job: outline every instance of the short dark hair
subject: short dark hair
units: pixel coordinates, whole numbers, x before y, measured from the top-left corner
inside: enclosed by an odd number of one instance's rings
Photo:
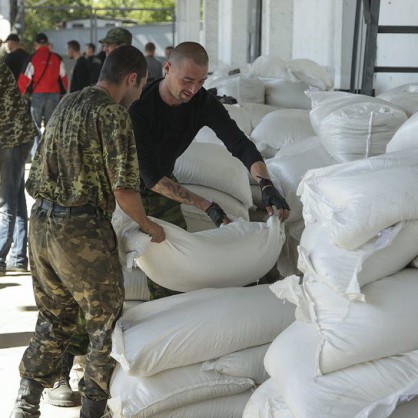
[[[116,85],[120,84],[127,75],[131,73],[137,73],[137,83],[139,84],[140,80],[146,77],[147,73],[147,62],[142,52],[138,49],[130,45],[121,45],[110,53],[105,60],[99,76],[99,81],[105,81]]]
[[[80,44],[79,42],[75,40],[72,40],[67,42],[68,47],[71,47],[74,51],[79,52],[80,50]]]
[[[92,49],[92,50],[94,53],[96,49],[96,45],[92,43],[86,43],[86,46]]]
[[[209,58],[207,53],[203,46],[198,43],[194,42],[184,42],[177,45],[171,52],[168,60],[170,63],[183,61],[181,60],[186,59],[192,59],[198,66],[208,65]]]
[[[153,42],[149,42],[145,44],[145,51],[148,52],[154,52],[156,50],[156,46]]]
[[[45,33],[40,32],[42,33],[37,33],[35,36],[35,43],[42,44],[48,44],[48,38]]]

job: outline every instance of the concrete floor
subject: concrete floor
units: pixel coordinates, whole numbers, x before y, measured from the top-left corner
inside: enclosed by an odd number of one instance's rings
[[[34,330],[37,316],[37,311],[34,300],[30,275],[22,275],[15,273],[7,273],[5,277],[0,277],[0,374],[1,378],[0,385],[0,418],[8,418],[12,409],[18,388],[20,379],[18,371],[18,366],[22,355],[29,341]],[[41,418],[78,418],[80,407],[63,408],[51,406],[42,400],[41,405]]]

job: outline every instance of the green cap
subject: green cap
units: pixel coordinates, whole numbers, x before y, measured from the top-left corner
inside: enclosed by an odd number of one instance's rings
[[[132,33],[126,29],[122,27],[116,27],[109,30],[106,35],[103,39],[99,40],[99,43],[116,44],[124,44],[131,45],[132,43]]]

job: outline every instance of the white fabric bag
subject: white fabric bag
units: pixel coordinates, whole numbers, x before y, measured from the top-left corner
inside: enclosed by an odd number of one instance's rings
[[[320,338],[314,325],[297,321],[276,338],[267,352],[265,359],[265,365],[268,372],[273,379],[280,395],[295,417],[330,418],[385,418],[389,416],[400,400],[404,400],[418,394],[418,350],[399,356],[390,357],[379,360],[358,365],[324,376],[316,377],[314,372],[317,347],[320,343]]]
[[[241,107],[246,110],[250,118],[252,130],[260,123],[264,116],[272,112],[281,109],[277,106],[270,105],[255,103],[245,102],[241,103]]]
[[[245,408],[243,413],[242,418],[294,418],[294,416],[289,409],[279,394],[274,381],[271,378],[265,382],[254,391]]]
[[[352,251],[335,246],[331,242],[329,229],[319,223],[309,224],[304,228],[299,248],[299,256],[298,267],[302,272],[315,275],[316,279],[327,285],[334,291],[351,299],[364,300],[360,287],[395,273],[406,267],[418,253],[418,221],[407,221],[395,225],[383,231],[376,237],[357,249]]]
[[[418,127],[418,112],[410,117],[396,132],[388,144],[387,143],[386,152],[406,151],[418,148],[418,137],[417,133]]]
[[[203,362],[201,370],[205,371],[209,371],[213,370],[223,374],[239,377],[244,377],[251,378],[258,385],[266,381],[269,377],[265,370],[263,362],[265,354],[270,344],[266,344],[253,347],[238,351],[216,359]]]
[[[294,320],[294,306],[288,302],[284,304],[276,298],[266,284],[252,287],[242,288],[205,289],[151,301],[130,309],[117,323],[113,334],[112,345],[112,355],[122,366],[126,372],[132,375],[150,376],[164,370],[196,363],[216,358],[247,348],[269,343]]]
[[[308,171],[300,183],[297,193],[302,198],[304,223],[311,223],[318,221],[325,225],[330,227],[332,242],[341,247],[352,250],[361,246],[374,237],[382,230],[401,221],[418,219],[418,195],[415,188],[418,183],[418,172],[417,167],[418,153],[418,149],[384,154],[373,158]]]
[[[187,406],[163,413],[155,415],[151,418],[233,418],[242,418],[243,411],[252,393],[252,389],[235,395],[224,396],[217,398],[188,405]]]
[[[201,401],[244,392],[254,386],[254,382],[247,378],[240,378],[224,375],[213,371],[205,372],[200,370],[201,364],[196,364],[169,370],[154,376],[143,378],[135,376],[128,376],[121,367],[117,367],[111,379],[110,388],[111,399],[109,405],[117,417],[130,418],[147,418],[156,414],[178,408]]]
[[[308,300],[312,321],[316,324],[321,337],[321,342],[318,352],[318,374],[325,374],[360,363],[406,352],[418,349],[418,322],[414,320],[418,315],[418,306],[416,302],[416,296],[418,292],[418,271],[414,269],[405,269],[396,274],[369,284],[362,289],[365,296],[366,302],[352,301],[335,293],[327,286],[308,275],[304,275],[303,286],[304,292]]]
[[[265,116],[251,134],[251,139],[256,145],[264,157],[272,157],[281,149],[289,145],[304,139],[315,135],[309,119],[309,111],[298,109],[281,109],[270,113]]]
[[[250,222],[242,220],[235,221],[216,229],[190,233],[175,225],[153,218],[153,220],[163,227],[166,237],[165,241],[158,243],[151,243],[145,252],[135,261],[138,265],[152,281],[166,288],[183,292],[211,287],[220,287],[243,286],[256,281],[262,277],[274,266],[280,253],[285,237],[284,228],[277,216],[272,216],[265,222]]]
[[[398,129],[407,119],[405,112],[396,106],[392,105],[388,102],[367,96],[357,95],[343,95],[338,98],[332,95],[330,100],[324,100],[320,104],[318,100],[312,99],[318,105],[312,108],[310,115],[313,128],[321,140],[323,145],[329,154],[339,162],[345,162],[381,154],[385,152],[388,143]],[[314,97],[315,93],[310,96]]]
[[[224,192],[234,197],[240,201],[248,208],[252,206],[252,198],[248,178],[247,170],[241,161],[231,155],[225,146],[221,145],[206,143],[192,143],[188,148],[177,160],[175,165],[174,174],[178,181],[183,184],[190,184],[207,186]]]
[[[267,167],[272,180],[276,187],[284,192],[284,196],[291,210],[288,218],[289,222],[296,221],[302,218],[302,212],[303,206],[299,198],[296,194],[297,189],[302,178],[308,170],[328,166],[334,164],[335,160],[328,154],[322,145],[318,137],[311,137],[310,139],[295,143],[292,147],[294,153],[289,155],[279,152],[272,158],[266,161]]]
[[[287,63],[285,60],[278,56],[272,55],[262,55],[257,57],[250,66],[250,70],[249,71],[251,75],[263,78],[279,78],[285,80],[291,80],[291,75],[288,68]]]
[[[320,90],[333,90],[333,82],[330,76],[325,68],[314,61],[307,59],[293,59],[288,62],[288,66],[289,70],[294,77],[299,81],[303,82]]]
[[[146,301],[150,299],[150,295],[149,290],[147,284],[147,279],[145,274],[140,268],[135,268],[129,269],[122,265],[123,279],[124,277],[125,299],[127,301]]]
[[[215,80],[211,83],[213,87],[216,87],[218,96],[222,96],[225,95],[230,96],[236,99],[238,103],[247,102],[260,103],[264,103],[265,88],[263,82],[258,78],[251,75],[239,74],[225,77]]]
[[[276,78],[264,78],[262,79],[265,89],[265,103],[269,105],[279,106],[283,108],[292,109],[311,109],[311,102],[305,93],[309,88],[308,84],[298,81],[293,81]]]
[[[406,112],[409,117],[418,111],[418,83],[408,83],[385,91],[377,96],[377,98],[390,102],[402,108]]]

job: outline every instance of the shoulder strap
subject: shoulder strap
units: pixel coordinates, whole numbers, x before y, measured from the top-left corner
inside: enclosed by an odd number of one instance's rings
[[[48,67],[48,66],[50,59],[52,53],[50,51],[49,53],[46,64],[40,77],[37,82],[38,83],[34,83],[32,89],[34,92],[35,87],[39,84],[45,73]]]

